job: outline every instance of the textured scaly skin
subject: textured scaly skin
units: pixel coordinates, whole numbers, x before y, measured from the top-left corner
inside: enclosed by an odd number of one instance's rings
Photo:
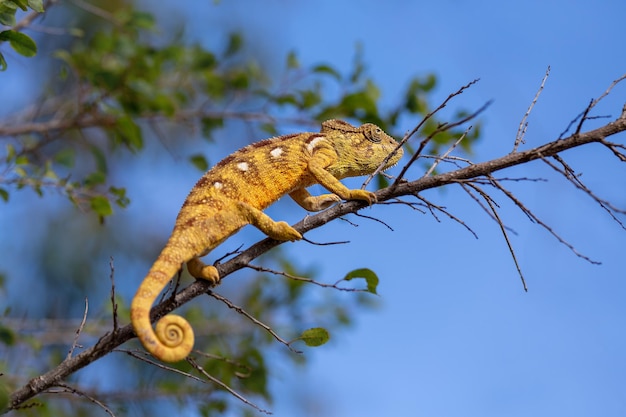
[[[275,222],[261,211],[287,193],[307,211],[320,211],[341,200],[363,200],[370,204],[376,201],[374,194],[365,190],[347,188],[340,182],[341,178],[372,174],[398,144],[375,124],[364,124],[358,128],[339,120],[330,120],[322,123],[321,133],[302,133],[277,137],[254,143],[231,154],[206,173],[191,190],[179,213],[172,233],[166,245],[145,277],[132,301],[131,318],[136,334],[143,345],[154,357],[167,362],[175,362],[183,359],[193,350],[194,336],[189,323],[180,316],[169,314],[159,320],[154,332],[150,320],[150,311],[155,299],[185,262],[192,276],[208,280],[215,285],[220,277],[215,267],[205,265],[197,258],[205,255],[246,224],[252,224],[271,238],[284,241],[295,241],[303,237],[284,221]],[[332,193],[313,197],[306,191],[306,187],[319,183]],[[404,153],[400,148],[384,167],[394,166]]]

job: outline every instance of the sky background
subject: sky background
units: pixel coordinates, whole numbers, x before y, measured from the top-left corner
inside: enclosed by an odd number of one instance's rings
[[[511,239],[530,290],[525,293],[499,228],[458,186],[428,191],[423,196],[450,209],[478,234],[479,240],[455,222],[399,207],[377,206],[362,213],[383,219],[395,230],[357,218],[358,229],[338,221],[310,234],[316,241],[351,240],[350,245],[312,248],[303,243],[282,245],[285,251],[303,264],[319,267],[321,280],[332,282],[354,268],[368,267],[380,274],[379,309],[359,313],[354,328],[335,337],[325,347],[306,351],[312,364],[303,370],[279,365],[273,378],[276,402],[270,407],[276,416],[374,417],[379,416],[626,416],[626,256],[626,233],[594,202],[539,161],[506,171],[501,176],[540,177],[550,181],[509,185],[532,211],[578,250],[603,265],[597,266],[582,260],[498,195],[502,219],[518,233]],[[520,121],[537,90],[549,64],[551,72],[543,92],[530,117],[524,150],[555,139],[589,102],[626,71],[626,55],[624,51],[626,4],[622,1],[528,1],[524,2],[466,1],[332,1],[221,2],[217,7],[181,10],[178,2],[163,2],[153,12],[165,19],[172,12],[187,19],[187,35],[212,47],[222,40],[204,37],[206,26],[221,24],[248,27],[272,40],[270,53],[280,68],[288,51],[295,50],[304,66],[327,62],[345,72],[351,68],[356,44],[361,44],[370,75],[381,86],[383,106],[393,107],[411,77],[435,73],[440,81],[431,103],[436,104],[474,78],[482,80],[454,102],[453,108],[477,109],[488,100],[495,100],[483,117],[483,135],[470,158],[477,163],[510,153]],[[148,209],[151,227],[169,230],[181,202],[199,175],[193,169],[157,174],[159,188],[171,198],[159,200],[147,182],[127,185],[134,202],[123,215],[140,217]],[[588,146],[562,155],[598,195],[626,209],[626,167],[600,146]],[[626,83],[615,89],[594,114],[617,117],[626,100]],[[9,205],[0,210],[0,225],[28,223],[33,229],[44,226],[20,214],[19,206]],[[273,217],[295,222],[305,215],[292,202],[281,202],[268,211]],[[253,231],[246,231],[224,249],[261,237]],[[10,274],[24,272],[24,266],[5,263],[3,269]],[[400,130],[409,130],[419,120],[404,120]],[[10,243],[16,252],[26,244],[18,241]],[[408,178],[422,176],[415,168]],[[612,138],[625,143],[625,135]],[[601,120],[586,126],[593,127],[605,122]],[[236,286],[236,278],[224,284]],[[224,156],[233,149],[220,149]]]

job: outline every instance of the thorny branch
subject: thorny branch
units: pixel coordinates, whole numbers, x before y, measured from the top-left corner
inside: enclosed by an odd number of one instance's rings
[[[404,167],[398,179],[389,187],[377,191],[376,195],[379,203],[389,202],[405,204],[414,209],[416,204],[399,200],[404,196],[416,196],[431,212],[437,211],[457,219],[442,208],[419,197],[419,192],[451,184],[471,185],[485,202],[506,236],[506,228],[496,212],[493,197],[483,191],[478,191],[480,185],[491,185],[503,193],[532,220],[544,228],[578,255],[594,262],[575,251],[571,245],[561,238],[546,224],[539,219],[494,178],[493,174],[504,169],[537,160],[548,161],[552,158],[564,167],[552,166],[582,191],[588,194],[606,210],[615,214],[624,214],[624,211],[595,196],[588,188],[576,180],[572,170],[557,157],[563,151],[593,143],[598,143],[609,149],[620,161],[626,162],[625,144],[610,142],[606,139],[626,130],[626,104],[618,118],[598,128],[583,133],[584,121],[591,119],[590,113],[593,107],[620,82],[626,78],[625,74],[613,83],[598,99],[592,101],[576,120],[579,122],[576,131],[568,137],[560,137],[543,145],[523,151],[515,151],[500,158],[480,163],[464,162],[467,166],[410,181],[403,179],[409,167],[420,155],[431,136],[422,140],[416,153]],[[114,350],[135,336],[130,324],[102,336],[96,344],[73,356],[65,358],[57,367],[35,378],[11,394],[10,410],[24,407],[27,400],[54,387],[60,387],[68,376]],[[329,222],[365,208],[367,204],[357,201],[348,201],[336,205],[320,213],[310,216],[295,224],[294,228],[303,234]],[[200,280],[192,283],[173,296],[160,301],[152,310],[151,317],[153,321],[212,289],[206,281]],[[224,278],[238,270],[249,266],[252,260],[283,242],[266,238],[217,266],[220,276]],[[438,127],[443,131],[467,122],[483,111],[485,106],[463,120]],[[433,114],[446,105],[449,100],[469,87],[470,83],[446,99]],[[212,378],[191,360],[190,364],[207,378]],[[422,126],[423,122],[405,136],[405,141]],[[242,401],[249,403],[242,396]]]

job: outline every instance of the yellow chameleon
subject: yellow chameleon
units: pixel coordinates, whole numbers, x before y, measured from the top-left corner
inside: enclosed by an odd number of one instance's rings
[[[276,222],[261,211],[286,194],[308,211],[320,211],[341,200],[362,200],[371,203],[376,201],[375,194],[359,189],[348,189],[339,179],[373,173],[397,146],[396,142],[379,127],[370,123],[357,127],[340,120],[323,121],[320,133],[303,133],[281,136],[254,143],[239,150],[222,160],[204,175],[191,190],[178,215],[170,238],[139,287],[131,305],[131,318],[134,329],[143,346],[155,357],[166,362],[180,361],[190,353],[194,344],[194,336],[190,325],[184,318],[171,314],[160,319],[153,330],[150,320],[150,310],[155,300],[171,279],[186,263],[191,276],[208,280],[215,285],[220,279],[216,268],[202,263],[199,259],[247,224],[252,224],[270,237],[282,241],[294,241],[302,238],[301,234],[283,221]],[[314,184],[320,184],[333,194],[311,196],[305,188]],[[385,165],[385,169],[396,164],[403,155],[401,147]]]

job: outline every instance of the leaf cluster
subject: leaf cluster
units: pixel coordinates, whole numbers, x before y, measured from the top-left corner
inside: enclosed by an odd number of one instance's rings
[[[44,13],[44,8],[42,0],[0,0],[0,25],[7,27],[16,27],[16,14],[19,8],[23,11],[31,10],[36,13]],[[15,29],[0,30],[0,49],[5,41],[7,42],[14,51],[23,56],[28,57],[34,57],[37,53],[37,46],[34,40],[29,36]],[[2,51],[0,50],[0,71],[5,71],[8,65]]]

